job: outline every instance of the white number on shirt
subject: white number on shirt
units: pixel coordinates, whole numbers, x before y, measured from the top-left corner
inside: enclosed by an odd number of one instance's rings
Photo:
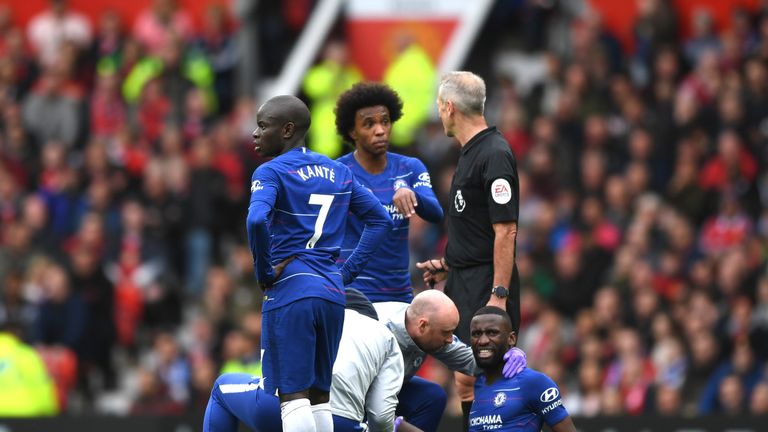
[[[308,242],[306,246],[307,249],[312,249],[320,238],[323,232],[323,227],[327,217],[331,204],[334,199],[334,195],[316,194],[311,194],[308,203],[311,205],[320,205],[321,207],[316,221],[313,235]]]

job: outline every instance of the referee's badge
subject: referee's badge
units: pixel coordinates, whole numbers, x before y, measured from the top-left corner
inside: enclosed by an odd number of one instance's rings
[[[458,189],[455,196],[454,203],[456,209],[459,213],[463,212],[466,206],[466,202],[463,197],[460,189]]]
[[[505,393],[501,392],[498,392],[495,396],[493,400],[494,405],[495,407],[499,407],[503,405],[506,401],[507,398]]]
[[[491,196],[494,202],[498,204],[506,204],[511,201],[512,196],[511,187],[509,182],[506,179],[501,178],[494,180],[491,186]]]

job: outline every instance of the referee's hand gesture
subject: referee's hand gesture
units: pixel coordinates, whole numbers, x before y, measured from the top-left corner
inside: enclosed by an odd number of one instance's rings
[[[449,268],[446,263],[444,257],[439,259],[432,259],[422,262],[416,264],[417,268],[424,270],[423,276],[424,282],[432,288],[433,288],[435,284],[446,279]]]

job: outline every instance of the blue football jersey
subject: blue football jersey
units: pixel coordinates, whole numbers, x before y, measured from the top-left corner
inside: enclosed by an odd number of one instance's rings
[[[264,306],[266,311],[305,297],[322,297],[344,305],[344,292],[341,272],[336,263],[344,236],[347,216],[350,211],[361,216],[373,214],[385,223],[383,236],[391,225],[375,197],[357,182],[347,167],[322,155],[312,152],[303,146],[291,150],[261,165],[254,171],[251,182],[251,196],[247,226],[258,281],[273,283],[267,294]],[[296,257],[275,282],[272,267],[290,257]],[[356,261],[365,261],[372,250],[366,250]],[[292,283],[282,283],[296,277]]]
[[[413,297],[409,269],[409,251],[408,247],[409,229],[409,220],[399,213],[393,202],[395,191],[401,187],[411,188],[416,195],[418,204],[415,209],[418,215],[428,221],[437,223],[442,220],[443,212],[432,189],[430,176],[425,166],[417,159],[393,153],[387,153],[387,165],[383,172],[378,174],[369,174],[356,160],[353,153],[348,153],[337,160],[348,167],[360,183],[374,194],[393,221],[393,229],[382,243],[376,253],[354,281],[348,285],[361,291],[373,302],[390,301],[410,302]],[[343,263],[353,251],[365,225],[360,218],[352,215],[347,220],[346,231],[339,261]]]
[[[540,372],[526,368],[518,375],[510,379],[502,378],[490,385],[486,384],[484,375],[479,376],[475,385],[475,398],[469,416],[469,430],[474,432],[485,431],[507,431],[540,432],[544,422],[551,427],[568,417],[568,413],[562,403],[559,388],[549,377]]]

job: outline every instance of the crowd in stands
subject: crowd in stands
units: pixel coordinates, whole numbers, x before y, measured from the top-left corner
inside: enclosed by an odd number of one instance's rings
[[[677,13],[663,0],[639,0],[632,47],[623,45],[606,29],[595,11],[566,9],[562,2],[499,1],[487,27],[544,61],[546,73],[523,93],[513,73],[484,74],[489,85],[488,118],[508,139],[518,160],[521,197],[517,261],[523,286],[520,345],[530,365],[558,381],[567,410],[574,416],[661,414],[767,414],[768,405],[768,169],[768,1],[756,10],[735,9],[724,27],[717,30],[705,9],[694,15],[692,35],[683,35]],[[0,328],[10,327],[39,353],[56,384],[59,411],[158,414],[201,412],[219,372],[259,372],[260,299],[244,231],[250,173],[260,163],[249,144],[258,101],[238,87],[239,41],[229,8],[211,6],[199,26],[172,0],[157,0],[132,23],[109,11],[93,23],[61,0],[55,0],[23,28],[16,23],[12,7],[0,5]],[[435,190],[444,206],[458,151],[437,121],[426,121],[408,144],[395,149],[420,157],[431,170]],[[411,237],[413,262],[442,253],[444,228],[413,219]],[[285,48],[277,41],[259,54],[261,73],[272,73]],[[452,378],[434,361],[422,373],[450,387]],[[308,14],[295,16],[274,10],[289,27],[298,30]],[[519,16],[528,16],[527,25],[507,25]],[[424,289],[414,270],[414,287]]]

